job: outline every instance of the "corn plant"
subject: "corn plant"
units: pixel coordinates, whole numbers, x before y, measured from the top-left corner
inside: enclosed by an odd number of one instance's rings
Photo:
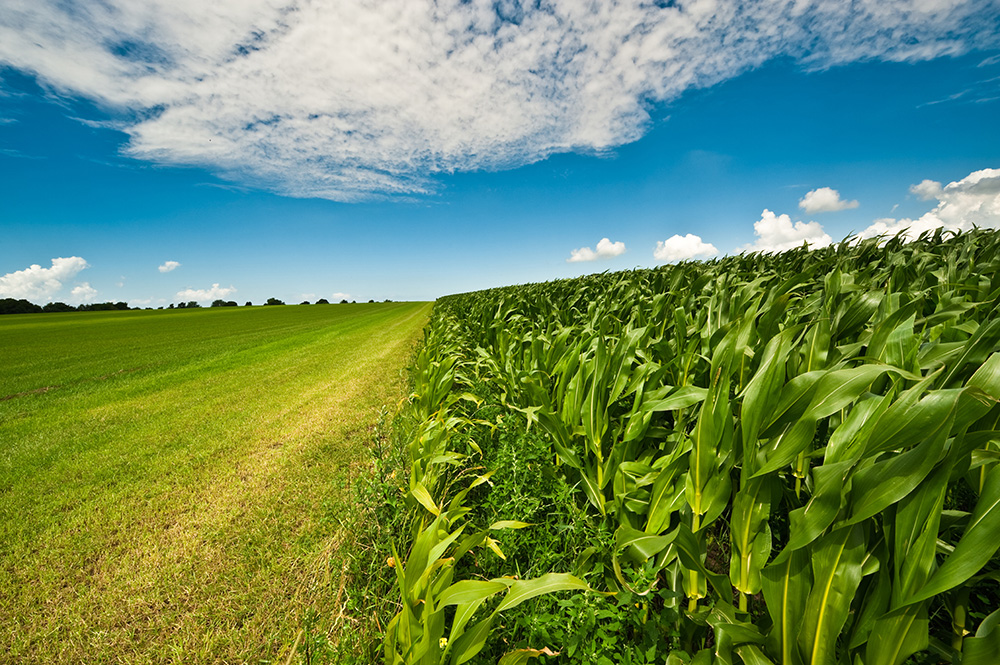
[[[501,408],[545,433],[551,446],[549,470],[573,485],[612,545],[592,556],[609,564],[592,582],[609,595],[626,591],[651,600],[656,589],[668,589],[688,602],[676,605],[676,648],[667,662],[900,665],[922,650],[947,663],[1000,663],[1000,613],[982,603],[1000,603],[1000,239],[992,231],[950,235],[937,232],[908,243],[899,238],[844,242],[821,250],[758,254],[452,296],[438,301],[428,339],[417,363],[418,387],[413,406],[428,425],[414,440],[410,503],[419,510],[409,562],[397,569],[405,606],[386,643],[388,662],[474,658],[527,582],[455,579],[456,563],[474,548],[495,545],[490,528],[467,523],[470,486],[488,487],[489,474],[448,446],[453,433],[475,419],[447,412],[478,401],[466,393],[474,382],[496,386]],[[540,577],[563,589],[582,589],[583,581],[552,570]],[[492,611],[475,614],[488,599],[504,594]],[[423,646],[407,651],[387,645],[415,644],[418,633]],[[508,662],[543,654],[525,651]]]

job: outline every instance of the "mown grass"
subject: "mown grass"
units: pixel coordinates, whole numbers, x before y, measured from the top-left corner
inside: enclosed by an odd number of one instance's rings
[[[328,564],[346,534],[341,526],[350,512],[352,468],[364,463],[370,430],[383,406],[398,404],[405,387],[405,365],[429,313],[429,304],[394,304],[313,306],[7,316],[0,318],[0,518],[0,611],[3,657],[18,662],[283,662],[304,626],[309,639],[333,641],[342,579]]]

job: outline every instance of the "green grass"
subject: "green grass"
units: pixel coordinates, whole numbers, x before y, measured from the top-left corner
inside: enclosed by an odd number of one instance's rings
[[[340,526],[348,512],[352,471],[364,463],[373,424],[384,404],[393,408],[405,394],[405,365],[429,313],[429,304],[376,304],[0,316],[0,645],[6,659],[30,662],[283,662],[307,614],[328,617],[309,629],[329,632],[342,589],[337,571],[329,570],[330,555],[348,535]]]

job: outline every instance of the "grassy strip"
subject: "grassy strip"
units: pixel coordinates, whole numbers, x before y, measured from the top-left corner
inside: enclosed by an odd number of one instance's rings
[[[382,406],[398,402],[404,387],[401,371],[430,309],[423,303],[158,312],[121,312],[5,317],[0,323],[0,364],[9,368],[0,381],[0,439],[5,443],[0,465],[0,614],[6,655],[19,662],[274,662],[283,658],[303,627],[314,640],[337,641],[331,630],[340,592],[339,571],[330,569],[331,554],[348,538],[341,526],[350,510],[351,484]]]

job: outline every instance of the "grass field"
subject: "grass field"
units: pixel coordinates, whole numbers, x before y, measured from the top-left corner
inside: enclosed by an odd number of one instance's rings
[[[315,615],[324,618],[310,630],[327,631],[338,606],[338,572],[327,567],[342,533],[352,466],[360,463],[381,407],[398,403],[405,388],[405,367],[430,310],[430,304],[393,303],[0,316],[0,596],[0,659],[21,662],[283,662],[300,629]]]

